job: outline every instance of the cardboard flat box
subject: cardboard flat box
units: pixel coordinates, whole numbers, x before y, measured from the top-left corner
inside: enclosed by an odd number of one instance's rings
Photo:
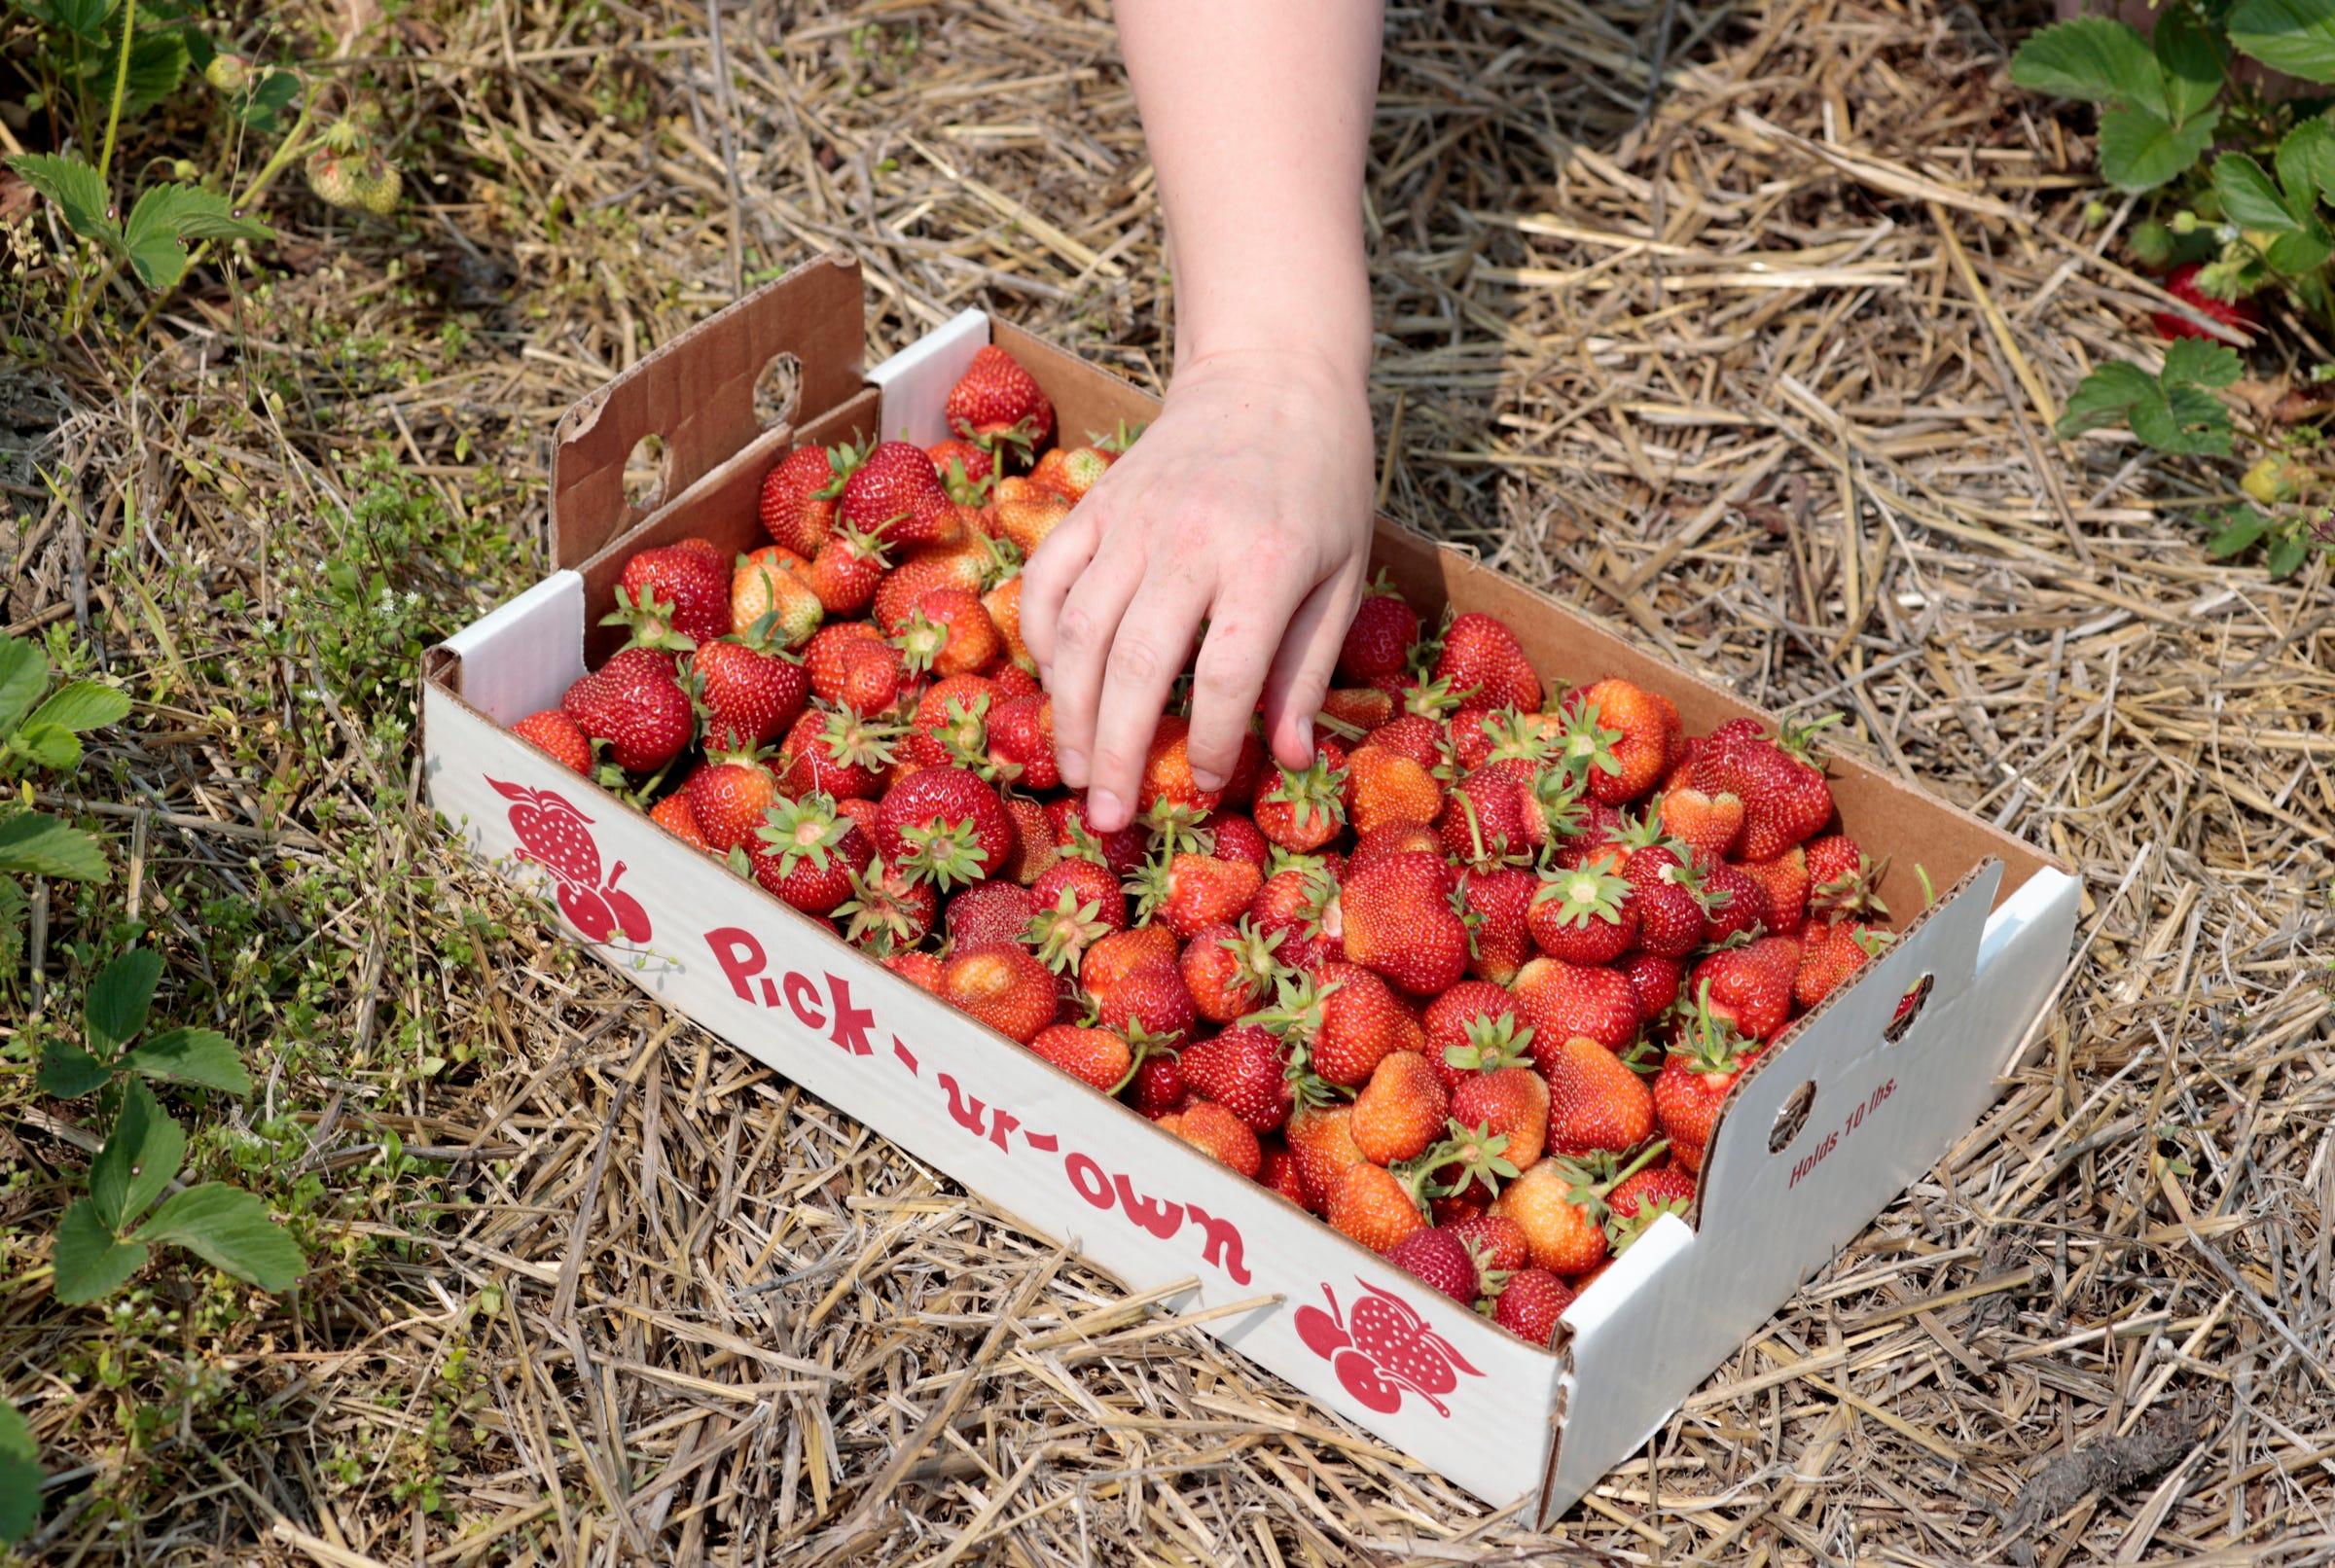
[[[2067,962],[2079,889],[2065,868],[1944,802],[1846,757],[1829,761],[1842,818],[1873,856],[1889,856],[1891,908],[1920,908],[1912,868],[1922,865],[1947,894],[1740,1080],[1709,1147],[1696,1211],[1661,1219],[1567,1310],[1552,1345],[1531,1346],[1421,1285],[1327,1226],[946,1006],[505,731],[612,652],[618,633],[595,624],[631,551],[694,534],[741,551],[764,541],[754,512],[761,475],[791,445],[886,437],[939,441],[945,393],[981,343],[998,341],[1036,374],[1070,439],[1151,417],[1155,401],[1111,375],[981,312],[968,312],[863,373],[864,310],[857,263],[837,255],[810,263],[684,334],[569,411],[553,465],[554,574],[432,651],[424,663],[425,770],[431,804],[476,853],[554,893],[576,936],[643,989],[975,1191],[1033,1233],[1060,1240],[1136,1291],[1190,1282],[1172,1308],[1214,1312],[1204,1331],[1479,1497],[1552,1521],[1632,1452],[1810,1276],[1947,1152],[1996,1095],[1997,1075],[2051,997]],[[1616,673],[1672,697],[1692,733],[1757,710],[1466,556],[1381,520],[1375,557],[1426,616],[1448,605],[1495,614],[1516,629],[1544,678],[1578,683]],[[641,436],[663,440],[666,479],[650,512],[626,501],[623,471]],[[790,417],[767,428],[753,414],[756,377],[789,357],[798,392]],[[1927,997],[1907,1027],[1890,1027],[1899,998],[1923,983]]]

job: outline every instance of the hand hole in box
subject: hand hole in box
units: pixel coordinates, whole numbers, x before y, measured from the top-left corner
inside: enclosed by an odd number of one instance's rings
[[[1902,1040],[1923,1010],[1934,983],[1934,975],[1924,973],[1900,1000],[1891,1020],[1883,1033],[1884,1042],[1893,1044]]]
[[[1807,1123],[1813,1104],[1814,1090],[1813,1081],[1807,1081],[1795,1089],[1778,1110],[1768,1140],[1771,1153],[1779,1153],[1789,1145]]]
[[[643,511],[651,510],[664,497],[670,459],[664,440],[659,434],[651,433],[640,438],[627,457],[623,483],[625,498],[630,506]]]
[[[794,419],[799,408],[801,368],[799,358],[792,352],[779,352],[767,363],[754,383],[754,416],[764,429]]]

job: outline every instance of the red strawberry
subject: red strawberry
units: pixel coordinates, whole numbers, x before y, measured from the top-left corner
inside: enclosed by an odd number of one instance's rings
[[[827,616],[854,615],[869,608],[889,565],[882,542],[857,529],[844,528],[822,543],[807,567],[796,572],[819,599]]]
[[[1333,769],[1327,755],[1317,754],[1311,766],[1301,771],[1276,766],[1268,786],[1254,802],[1255,825],[1271,842],[1295,852],[1308,852],[1320,847],[1338,836],[1345,824],[1344,794],[1346,779],[1344,769]]]
[[[934,880],[942,890],[990,877],[1004,868],[1013,847],[1013,823],[995,790],[966,771],[945,767],[922,770],[903,779],[883,796],[876,829],[877,847],[888,863]]]
[[[1455,1222],[1445,1228],[1468,1246],[1482,1267],[1495,1276],[1507,1276],[1526,1266],[1529,1260],[1528,1244],[1521,1229],[1504,1217],[1488,1214]]]
[[[1440,1069],[1447,1087],[1455,1087],[1467,1074],[1491,1071],[1524,1059],[1520,1033],[1528,1041],[1529,1033],[1514,996],[1499,984],[1470,980],[1454,984],[1426,1007],[1423,1017],[1424,1053]]]
[[[864,645],[889,649],[880,631],[866,622],[850,621],[823,624],[805,646],[803,659],[811,694],[821,701],[834,706],[841,703],[848,661]]]
[[[1542,1267],[1527,1267],[1515,1271],[1504,1284],[1493,1303],[1493,1321],[1529,1343],[1546,1347],[1553,1340],[1563,1314],[1575,1299],[1575,1293],[1557,1273]]]
[[[1573,870],[1557,871],[1544,877],[1528,913],[1529,930],[1543,953],[1573,964],[1594,965],[1608,963],[1634,944],[1639,935],[1634,884],[1614,870],[1611,858],[1603,858]]]
[[[1203,790],[1194,781],[1188,752],[1189,721],[1170,715],[1162,717],[1148,750],[1137,801],[1137,812],[1150,813],[1160,803],[1195,813],[1213,811],[1225,798],[1225,789]]]
[[[1295,1104],[1279,1041],[1263,1027],[1244,1024],[1184,1047],[1178,1057],[1185,1084],[1206,1099],[1223,1106],[1257,1133],[1270,1132],[1285,1124]]]
[[[1094,998],[1098,1021],[1132,1037],[1137,1032],[1174,1047],[1191,1034],[1195,1017],[1192,1000],[1172,957],[1136,963],[1105,986],[1086,979],[1087,989]]]
[[[938,911],[938,897],[929,882],[910,878],[880,860],[873,860],[854,881],[850,898],[831,911],[843,923],[845,940],[882,955],[921,943],[931,931]]]
[[[1057,788],[1060,782],[1055,744],[1052,697],[1040,695],[1000,701],[989,714],[987,722],[988,765],[999,776],[1034,792]]]
[[[666,657],[647,648],[621,650],[598,670],[577,680],[563,695],[560,707],[587,737],[607,743],[609,759],[628,773],[653,773],[667,765],[695,736],[695,712]]]
[[[646,549],[629,557],[622,570],[615,613],[603,619],[603,624],[630,624],[636,645],[653,648],[685,649],[731,633],[730,573],[700,549],[672,546]]]
[[[1107,1029],[1057,1023],[1041,1030],[1029,1043],[1031,1051],[1106,1094],[1116,1090],[1133,1064],[1127,1041]]]
[[[1481,870],[1493,870],[1504,864],[1531,859],[1550,836],[1542,800],[1543,777],[1532,765],[1515,758],[1483,764],[1458,783],[1450,794],[1442,827],[1443,847],[1457,862]]]
[[[1096,835],[1087,822],[1084,795],[1048,801],[1046,810],[1055,828],[1057,844],[1067,854],[1091,857],[1120,878],[1129,875],[1143,863],[1148,845],[1148,836],[1136,823],[1104,835]]]
[[[780,801],[771,807],[751,852],[755,878],[775,897],[806,912],[826,917],[851,898],[855,876],[867,867],[874,855],[865,835],[838,812],[834,801],[816,794],[793,801]]]
[[[1521,1170],[1531,1166],[1547,1149],[1552,1120],[1552,1095],[1549,1086],[1533,1068],[1512,1065],[1461,1077],[1451,1096],[1450,1119],[1461,1126],[1506,1138],[1503,1156]]]
[[[1450,1111],[1450,1096],[1435,1069],[1421,1053],[1398,1050],[1383,1056],[1355,1099],[1351,1134],[1365,1158],[1379,1164],[1391,1164],[1419,1156],[1442,1128]]]
[[[1423,1030],[1387,986],[1374,973],[1346,962],[1324,962],[1312,974],[1280,982],[1276,1004],[1256,1018],[1306,1054],[1306,1066],[1330,1085],[1355,1088],[1367,1081],[1387,1053],[1397,1050],[1424,1050]]]
[[[1721,862],[1703,868],[1703,904],[1706,913],[1702,944],[1708,945],[1722,944],[1736,936],[1769,930],[1774,918],[1764,888],[1733,864]]]
[[[1659,818],[1662,830],[1689,845],[1698,861],[1706,864],[1726,857],[1742,832],[1743,806],[1740,798],[1724,790],[1713,796],[1690,785],[1666,788],[1660,802]]]
[[[862,717],[886,712],[898,703],[909,674],[899,652],[884,642],[862,640],[848,646],[843,656],[843,667],[831,701],[838,706]]]
[[[1793,999],[1803,1010],[1815,1007],[1873,956],[1886,948],[1891,935],[1858,922],[1840,920],[1810,924],[1803,935],[1802,954],[1793,983]]]
[[[511,727],[511,733],[533,744],[575,772],[589,776],[592,770],[593,754],[590,741],[576,722],[560,709],[549,709],[527,715]]]
[[[978,536],[944,545],[938,544],[915,549],[881,580],[872,602],[872,617],[886,636],[898,637],[906,629],[924,594],[943,588],[959,588],[980,594],[988,588],[999,562],[990,542]]]
[[[1617,1255],[1664,1214],[1672,1212],[1683,1218],[1691,1211],[1698,1193],[1695,1173],[1677,1164],[1667,1162],[1641,1170],[1616,1185],[1606,1199],[1613,1218],[1607,1227]]]
[[[1377,678],[1400,674],[1407,668],[1411,651],[1419,634],[1419,619],[1398,592],[1386,586],[1383,577],[1363,598],[1343,642],[1336,668],[1340,681],[1358,688]]]
[[[1471,942],[1470,975],[1503,985],[1511,981],[1534,950],[1528,924],[1530,904],[1540,882],[1530,871],[1511,867],[1489,872],[1469,871],[1460,874],[1459,889]]]
[[[1626,1050],[1635,1038],[1641,1019],[1634,993],[1624,977],[1610,968],[1574,965],[1544,956],[1530,961],[1521,970],[1513,986],[1524,1019],[1534,1030],[1533,1049],[1536,1063],[1544,1065],[1559,1045],[1576,1035],[1586,1035],[1617,1052]]]
[[[925,452],[908,442],[886,441],[874,447],[844,482],[837,511],[838,520],[888,544],[955,544],[963,535],[958,508],[948,494]]]
[[[719,856],[736,847],[752,848],[766,823],[766,814],[781,799],[776,776],[756,751],[748,750],[715,752],[689,776],[680,793],[688,800],[694,818],[706,844]]]
[[[1261,1139],[1261,1159],[1257,1181],[1292,1203],[1304,1207],[1307,1201],[1296,1158],[1286,1144],[1278,1139]]]
[[[1173,935],[1163,926],[1144,926],[1114,932],[1093,942],[1079,966],[1080,984],[1097,999],[1116,986],[1136,969],[1153,964],[1174,965],[1181,953]]]
[[[759,518],[773,542],[806,558],[812,556],[833,531],[837,497],[844,475],[856,463],[857,453],[846,445],[834,453],[815,445],[796,446],[765,475],[760,494]]]
[[[1624,955],[1614,966],[1627,980],[1637,1000],[1640,1013],[1645,1018],[1657,1018],[1676,1001],[1682,986],[1684,964],[1681,958],[1638,951]]]
[[[1289,857],[1261,885],[1250,906],[1250,917],[1259,934],[1280,937],[1279,961],[1290,969],[1304,969],[1314,962],[1343,957],[1343,913],[1336,874],[1319,856]]]
[[[1818,833],[1833,814],[1833,798],[1822,771],[1804,759],[1810,736],[1830,719],[1803,729],[1787,728],[1780,738],[1769,738],[1754,721],[1742,719],[1725,723],[1705,739],[1694,767],[1694,783],[1707,793],[1731,791],[1743,801],[1745,819],[1736,852],[1742,860],[1767,861]]]
[[[1560,1155],[1582,1155],[1602,1151],[1621,1155],[1641,1145],[1653,1130],[1654,1111],[1652,1095],[1643,1080],[1612,1051],[1599,1043],[1578,1035],[1560,1043],[1541,1059],[1550,1096],[1546,1128],[1549,1150]]]
[[[945,923],[950,942],[958,948],[1023,941],[1037,910],[1029,890],[1008,880],[990,879],[962,889],[948,901]]]
[[[1656,1118],[1670,1146],[1672,1159],[1691,1173],[1700,1169],[1703,1155],[1727,1097],[1741,1072],[1757,1059],[1764,1047],[1747,1039],[1712,1014],[1696,1012],[1689,1015],[1686,1027],[1668,1054],[1652,1088]]]
[[[1346,1169],[1365,1162],[1350,1134],[1351,1106],[1344,1103],[1313,1107],[1300,1103],[1293,1108],[1283,1135],[1297,1171],[1304,1205],[1318,1212],[1324,1210]]]
[[[1395,819],[1359,836],[1347,858],[1342,876],[1348,879],[1384,861],[1405,854],[1422,854],[1442,859],[1440,837],[1435,829],[1424,823],[1409,819]]]
[[[659,801],[649,813],[651,819],[693,848],[710,851],[685,795],[677,792]]]
[[[1453,907],[1455,884],[1451,867],[1436,853],[1409,853],[1393,856],[1347,875],[1341,893],[1346,959],[1373,969],[1403,990],[1419,995],[1435,995],[1455,983],[1464,976],[1469,956],[1466,927]]]
[[[1479,1267],[1464,1241],[1451,1229],[1433,1228],[1411,1233],[1387,1252],[1387,1260],[1438,1292],[1461,1303],[1472,1306],[1480,1293]]]
[[[1054,976],[1016,944],[1004,943],[956,952],[943,967],[939,995],[952,1006],[1019,1043],[1027,1044],[1054,1021],[1057,1009],[1057,990]]]
[[[1254,1178],[1259,1172],[1263,1153],[1255,1131],[1229,1109],[1203,1097],[1159,1119],[1158,1124],[1243,1176]]]
[[[1888,910],[1878,895],[1886,865],[1871,862],[1856,842],[1841,833],[1816,837],[1805,844],[1805,866],[1810,885],[1810,907],[1820,913],[1844,916],[1869,915],[1887,918]]]
[[[835,711],[813,706],[797,719],[781,743],[780,755],[787,765],[781,783],[788,794],[825,793],[839,800],[874,799],[882,789],[878,770],[889,766],[898,730],[844,711]]]
[[[1525,711],[1540,707],[1543,690],[1512,629],[1494,618],[1475,611],[1457,616],[1446,630],[1434,674],[1455,694],[1469,693],[1475,705],[1487,707],[1512,706]]]
[[[1453,759],[1448,726],[1434,718],[1408,713],[1394,719],[1372,732],[1369,743],[1410,759],[1430,772],[1451,767]]]
[[[2188,263],[2173,268],[2162,281],[2167,292],[2201,316],[2250,337],[2262,320],[2259,306],[2250,300],[2226,301],[2206,294],[2196,282],[2202,264]],[[2159,335],[2169,339],[2192,338],[2220,341],[2205,329],[2174,311],[2150,312],[2150,322]]]
[[[943,409],[949,428],[964,439],[980,441],[993,450],[1009,445],[1025,456],[1052,441],[1055,425],[1054,408],[1032,375],[1002,348],[988,344],[978,350],[967,370],[950,391]]]
[[[1762,1041],[1773,1039],[1787,1021],[1801,957],[1800,944],[1794,938],[1763,937],[1743,946],[1724,948],[1702,960],[1693,971],[1688,987],[1701,1006],[1743,1034]]]
[[[701,643],[688,660],[698,696],[705,711],[705,742],[711,748],[760,747],[774,741],[803,713],[809,680],[804,665],[777,653],[762,651],[737,640],[722,639]]]
[[[1240,862],[1256,868],[1262,876],[1275,847],[1249,818],[1231,812],[1220,811],[1209,818],[1205,832],[1207,852],[1217,859]],[[1233,786],[1228,785],[1228,795],[1233,794]]]
[[[1031,469],[1030,481],[1056,492],[1074,502],[1090,491],[1120,454],[1116,451],[1093,445],[1071,447],[1055,447],[1041,455]]]
[[[951,496],[961,504],[980,504],[987,500],[996,469],[994,455],[989,449],[968,440],[952,437],[925,448],[936,474]]]
[[[1124,902],[1114,882],[1106,895],[1093,894],[1060,880],[1049,897],[1032,888],[1026,898],[1031,912],[1019,935],[1049,968],[1063,974],[1075,973],[1088,948],[1117,928],[1110,923],[1112,916],[1124,921]],[[1060,862],[1059,866],[1081,866],[1080,862]],[[1097,868],[1084,868],[1101,874]],[[1041,886],[1049,879],[1042,875]]]
[[[943,974],[943,964],[936,955],[921,951],[909,951],[890,955],[882,960],[884,967],[900,975],[920,989],[937,995],[940,991]]]
[[[1389,695],[1372,688],[1334,688],[1325,695],[1321,713],[1328,719],[1368,735],[1394,718],[1394,702]]]
[[[993,684],[982,675],[966,673],[947,677],[920,691],[901,747],[902,758],[920,766],[986,766],[988,753],[988,713],[1000,703]]]
[[[1581,690],[1575,700],[1596,707],[1600,725],[1618,731],[1620,738],[1613,743],[1616,771],[1592,770],[1587,781],[1593,797],[1611,805],[1638,800],[1659,782],[1679,731],[1679,713],[1668,698],[1617,678],[1607,678]]]
[[[1707,917],[1702,902],[1703,874],[1666,843],[1633,851],[1622,873],[1634,890],[1634,907],[1637,918],[1636,946],[1648,952],[1670,958],[1684,957],[1703,942]]]
[[[1262,877],[1255,866],[1193,852],[1161,855],[1129,881],[1128,892],[1137,900],[1137,922],[1160,919],[1181,940],[1188,941],[1203,928],[1232,922],[1245,910],[1261,886]]]
[[[910,619],[897,635],[911,671],[929,671],[941,677],[970,673],[987,667],[1000,656],[1003,645],[977,592],[964,588],[932,588],[918,597]]]
[[[1280,933],[1260,933],[1246,917],[1237,926],[1220,922],[1203,928],[1187,943],[1180,960],[1180,972],[1201,1017],[1219,1023],[1229,1023],[1260,1008],[1273,994],[1275,980],[1286,972],[1275,955],[1283,939]]]
[[[1738,863],[1736,869],[1760,885],[1767,900],[1769,910],[1768,929],[1776,935],[1796,936],[1806,922],[1811,889],[1811,875],[1806,855],[1802,847],[1795,844],[1771,861]]]

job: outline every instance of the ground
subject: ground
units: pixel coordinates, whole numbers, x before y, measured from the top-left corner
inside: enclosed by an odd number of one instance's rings
[[[266,208],[281,236],[151,303],[126,283],[69,336],[52,217],[9,202],[0,316],[16,360],[0,387],[0,624],[126,685],[138,706],[39,799],[116,835],[112,881],[45,891],[0,986],[0,1049],[23,1065],[99,956],[140,931],[169,958],[162,1008],[234,1035],[259,1086],[245,1103],[187,1096],[198,1166],[259,1190],[310,1249],[312,1276],[273,1299],[200,1267],[156,1265],[108,1308],[51,1301],[48,1242],[95,1137],[15,1064],[0,1079],[0,1384],[33,1424],[52,1480],[29,1558],[59,1562],[1235,1561],[2305,1561],[2335,1552],[2328,955],[2335,594],[2322,558],[2283,582],[2208,558],[2196,515],[2218,481],[2103,432],[2063,443],[2052,417],[2091,362],[2136,351],[2150,290],[2081,210],[2096,189],[2081,128],[2005,87],[2006,17],[1921,0],[1397,6],[1370,170],[1385,507],[1776,709],[1847,712],[1840,742],[2065,859],[2084,880],[2077,969],[1989,1116],[1548,1538],[1531,1536],[1004,1223],[934,1173],[641,997],[450,846],[418,806],[413,683],[419,651],[541,574],[547,439],[562,407],[756,281],[831,246],[865,258],[877,354],[980,303],[1156,386],[1170,326],[1154,189],[1105,14],[1079,4],[742,4],[710,18],[695,6],[352,4],[223,23],[377,102],[407,197],[386,220],[327,207],[287,178]],[[123,128],[126,157],[237,161],[197,86]],[[2260,354],[2249,388],[2292,370]]]

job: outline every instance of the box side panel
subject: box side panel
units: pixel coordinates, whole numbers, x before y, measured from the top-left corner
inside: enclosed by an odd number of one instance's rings
[[[450,637],[439,650],[453,660],[449,683],[482,713],[506,726],[533,712],[557,706],[565,690],[584,674],[583,648],[585,592],[575,572],[557,572]]]
[[[1625,1276],[1621,1268],[1599,1280],[1567,1314],[1577,1381],[1570,1391],[1548,1502],[1566,1508],[1634,1449],[1784,1301],[1911,1183],[1935,1166],[1996,1093],[1994,1071],[2039,1013],[2067,963],[2075,910],[2074,880],[2046,870],[1990,916],[1991,887],[1978,883],[1933,912],[1922,931],[1871,964],[1871,982],[1843,991],[1804,1038],[1746,1083],[1715,1139],[1706,1172],[1704,1212],[1690,1238],[1641,1276]],[[1951,954],[1985,955],[1970,980],[1951,990],[1938,983],[1900,1042],[1884,1039],[1898,996]],[[1814,1088],[1797,1134],[1768,1147],[1778,1114],[1805,1082]]]
[[[550,503],[555,565],[577,566],[648,514],[625,497],[624,473],[637,443],[654,434],[664,445],[664,478],[658,498],[670,501],[766,432],[754,410],[755,384],[768,366],[787,355],[796,361],[798,410],[821,411],[853,396],[862,381],[864,325],[858,262],[846,256],[828,255],[806,264],[681,334],[565,412],[556,433]]]
[[[494,728],[443,689],[429,689],[425,775],[432,804],[475,851],[543,882],[577,934],[629,980],[761,1060],[1139,1290],[1194,1281],[1181,1310],[1255,1304],[1203,1325],[1209,1333],[1488,1501],[1503,1505],[1535,1493],[1541,1479],[1556,1359],[1502,1333],[1119,1105],[947,1008]]]

